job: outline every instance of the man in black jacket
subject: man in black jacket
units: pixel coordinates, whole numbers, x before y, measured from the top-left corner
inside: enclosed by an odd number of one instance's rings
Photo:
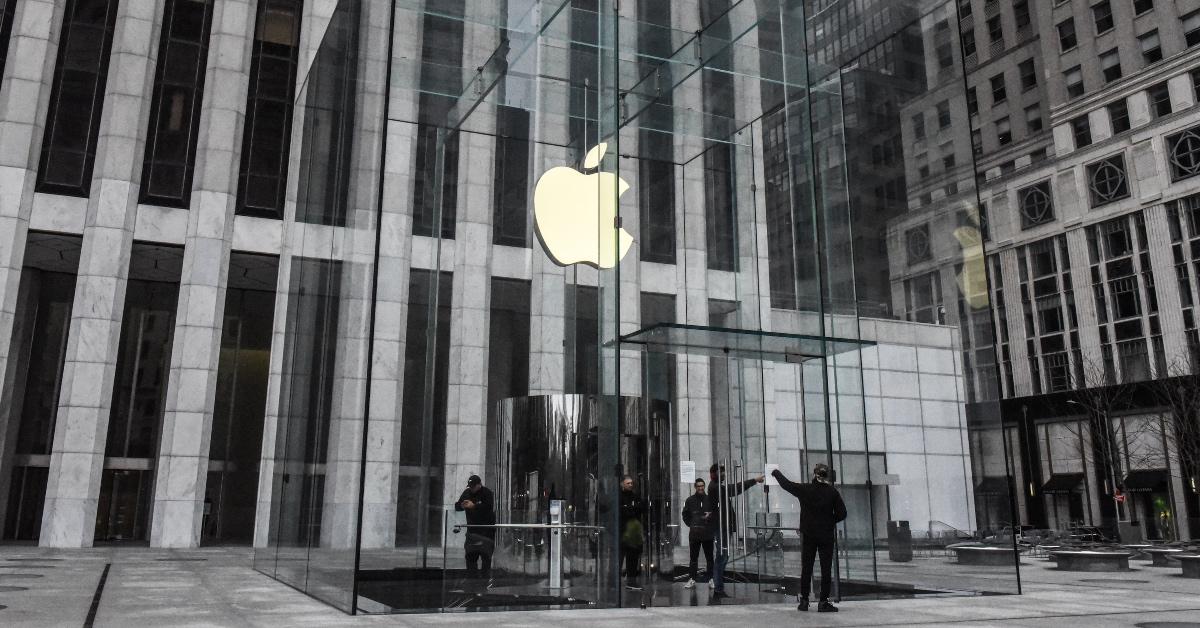
[[[702,548],[705,554],[707,571],[712,574],[714,567],[713,545],[715,522],[712,518],[705,492],[706,482],[701,478],[696,478],[694,485],[695,493],[686,499],[682,513],[682,520],[689,529],[689,550],[690,554],[689,571],[689,579],[685,585],[687,589],[694,589],[697,573],[699,552]],[[710,586],[716,585],[710,579]]]
[[[732,498],[740,494],[757,483],[762,483],[765,479],[762,475],[733,485],[726,484],[724,467],[714,463],[710,468],[710,476],[711,482],[707,490],[707,500],[712,519],[716,521],[715,533],[715,542],[716,563],[713,570],[712,585],[714,589],[713,598],[726,597],[723,579],[725,568],[729,558],[729,548],[737,536],[737,520]]]
[[[642,590],[637,580],[640,573],[640,558],[644,543],[644,525],[642,519],[645,509],[642,499],[635,491],[634,479],[627,475],[622,480],[620,499],[620,543],[621,559],[624,564],[627,586],[630,590]]]
[[[781,487],[799,500],[801,508],[800,519],[800,530],[802,537],[802,568],[798,611],[808,611],[814,558],[818,554],[820,558],[822,579],[818,612],[837,612],[837,608],[829,601],[831,582],[831,570],[836,538],[836,525],[847,518],[847,510],[840,495],[830,482],[830,470],[825,464],[817,464],[813,471],[813,481],[809,484],[801,484],[790,481],[777,469],[772,472],[773,477],[778,481]]]
[[[468,577],[473,579],[481,576],[490,583],[491,577],[491,558],[494,550],[495,528],[477,526],[488,526],[496,524],[493,492],[483,485],[479,475],[472,475],[468,480],[467,487],[455,504],[455,511],[466,511],[467,531],[465,542],[465,554]]]

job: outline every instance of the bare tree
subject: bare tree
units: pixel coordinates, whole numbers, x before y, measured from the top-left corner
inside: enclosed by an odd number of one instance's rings
[[[1076,381],[1066,403],[1082,411],[1083,420],[1078,423],[1071,424],[1084,445],[1082,455],[1093,464],[1105,485],[1104,497],[1111,499],[1123,482],[1120,445],[1113,424],[1113,418],[1127,407],[1136,386],[1131,383],[1114,381],[1111,372],[1104,364],[1086,360],[1082,367],[1084,382]],[[1118,520],[1123,519],[1123,508],[1116,502],[1115,513]],[[1089,382],[1101,385],[1088,386]]]
[[[1178,456],[1180,473],[1189,487],[1200,472],[1200,376],[1187,362],[1174,362],[1167,370],[1164,376],[1147,383],[1147,387],[1156,403],[1161,409],[1159,420],[1152,422],[1152,428],[1168,452],[1173,450]]]

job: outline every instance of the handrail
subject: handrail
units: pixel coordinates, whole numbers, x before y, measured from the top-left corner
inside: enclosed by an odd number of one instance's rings
[[[463,528],[491,528],[500,529],[504,528],[511,529],[569,529],[592,530],[602,530],[606,528],[599,526],[593,526],[573,524],[481,524],[457,523],[452,526],[456,530]]]

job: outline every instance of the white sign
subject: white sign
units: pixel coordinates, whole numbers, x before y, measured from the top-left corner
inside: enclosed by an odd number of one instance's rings
[[[697,478],[696,473],[696,465],[695,461],[680,461],[680,481],[685,484],[693,484]]]
[[[764,474],[765,478],[764,485],[777,486],[779,485],[777,480],[773,477],[772,472],[780,468],[778,464],[771,464],[769,463],[765,465]]]

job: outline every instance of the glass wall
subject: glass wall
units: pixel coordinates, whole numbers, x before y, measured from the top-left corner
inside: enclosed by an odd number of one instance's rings
[[[799,504],[768,473],[775,468],[795,482],[809,482],[814,464],[828,464],[850,514],[838,527],[833,590],[838,597],[1019,591],[1014,540],[1009,443],[1002,433],[992,329],[996,287],[987,275],[960,54],[946,24],[957,21],[958,2],[689,0],[670,4],[605,0],[510,0],[506,3],[340,2],[297,102],[300,182],[280,268],[287,291],[276,389],[268,400],[270,530],[256,567],[343,609],[360,612],[771,602],[796,594],[800,569]],[[679,514],[700,477],[721,507],[728,599],[687,588],[689,530]],[[1012,563],[985,569],[956,564],[949,546],[966,540],[1012,553]],[[928,144],[961,154],[928,173]]]

